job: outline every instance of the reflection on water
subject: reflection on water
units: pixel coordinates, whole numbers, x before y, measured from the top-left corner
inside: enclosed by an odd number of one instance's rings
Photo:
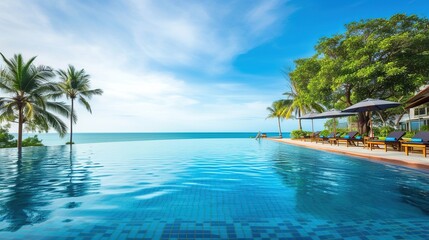
[[[5,150],[0,162],[0,189],[2,189],[0,195],[0,231],[14,231],[19,230],[22,226],[35,224],[47,220],[51,211],[45,209],[52,201],[58,198],[75,197],[93,193],[99,188],[99,184],[96,179],[91,179],[91,174],[90,170],[93,165],[89,160],[85,165],[75,165],[74,153],[65,150],[65,146],[60,147],[51,147],[48,152],[45,147],[30,148],[26,148],[23,152],[21,160],[14,153],[15,149],[9,149]],[[70,204],[70,207],[77,207],[77,205]]]
[[[105,226],[109,224],[131,224],[149,219],[160,221],[190,220],[207,221],[222,221],[272,219],[294,221],[298,219],[339,222],[351,220],[429,219],[428,211],[429,173],[400,167],[375,163],[359,159],[290,146],[273,142],[248,139],[217,139],[213,140],[177,140],[75,145],[70,153],[69,146],[26,148],[19,162],[13,149],[0,150],[0,231],[13,237],[22,236],[36,230],[64,231],[73,227],[80,229],[84,225],[86,231],[93,226]]]
[[[290,147],[278,146],[277,150],[273,152],[272,159],[276,170],[285,185],[296,190],[296,209],[301,212],[307,213],[327,219],[367,219],[373,217],[377,218],[404,217],[411,217],[423,213],[429,216],[429,180],[427,172],[421,172],[397,166],[377,164],[362,159],[350,158],[343,155],[338,155],[311,150]]]
[[[424,189],[420,187],[416,187],[411,185],[405,185],[405,184],[399,186],[399,190],[402,195],[403,202],[404,202],[416,207],[426,214],[429,215],[429,189]]]

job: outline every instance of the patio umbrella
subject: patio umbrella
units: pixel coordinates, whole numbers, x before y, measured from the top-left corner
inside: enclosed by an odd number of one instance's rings
[[[343,110],[342,112],[354,112],[375,111],[384,110],[386,109],[396,107],[400,105],[400,103],[389,101],[376,99],[372,99],[368,98],[349,107]]]
[[[314,130],[313,119],[314,119],[320,114],[314,111],[311,111],[311,112],[304,115],[298,118],[301,119],[311,119],[312,121],[312,131],[314,135]]]
[[[362,112],[369,111],[367,112],[383,110],[390,108],[396,107],[400,105],[400,103],[396,102],[389,101],[377,99],[372,99],[368,98],[349,107],[343,110],[342,112],[349,112],[347,113],[354,112]],[[373,135],[372,126],[372,116],[370,120],[371,135]]]
[[[314,119],[332,118],[341,117],[352,116],[356,114],[355,112],[343,112],[339,110],[331,109],[331,110],[321,113],[314,117]]]

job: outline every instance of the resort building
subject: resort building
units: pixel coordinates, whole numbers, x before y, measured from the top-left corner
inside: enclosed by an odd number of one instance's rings
[[[407,101],[406,106],[409,110],[409,114],[403,116],[400,125],[401,130],[406,130],[417,131],[421,129],[421,127],[426,125],[429,126],[429,86],[425,86],[424,88],[413,97]]]

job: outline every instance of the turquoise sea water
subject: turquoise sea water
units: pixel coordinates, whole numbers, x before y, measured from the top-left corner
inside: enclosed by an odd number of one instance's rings
[[[22,160],[18,160],[15,149],[0,149],[0,239],[248,239],[429,239],[429,172],[417,170],[293,146],[265,140],[242,139],[187,139],[84,144],[75,145],[70,153],[68,146],[24,148]]]
[[[155,140],[182,139],[195,139],[218,138],[254,138],[257,134],[257,132],[177,132],[175,133],[77,133],[73,134],[73,141],[77,144],[91,143],[114,142],[134,141]],[[63,138],[61,138],[55,133],[42,134],[37,134],[40,140],[42,138],[44,146],[52,146],[63,145],[70,140],[68,135]],[[268,137],[277,137],[279,133],[270,132],[266,133]],[[287,132],[282,134],[284,138],[289,138],[291,133]],[[24,134],[24,138],[30,136],[36,135],[32,133],[33,134]],[[14,134],[15,138],[18,135]]]

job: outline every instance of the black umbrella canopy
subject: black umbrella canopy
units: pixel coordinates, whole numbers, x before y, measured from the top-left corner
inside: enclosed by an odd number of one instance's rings
[[[316,117],[320,114],[314,111],[311,111],[311,112],[304,115],[298,118],[299,119],[311,119],[312,121],[312,131],[314,134],[314,128],[313,119],[318,118]]]
[[[312,111],[312,112],[306,114],[300,117],[297,118],[299,119],[313,119],[317,118],[317,117],[320,113]]]
[[[375,99],[370,99],[368,98],[349,107],[343,110],[342,112],[356,112],[375,111],[382,110],[399,106],[401,104],[399,103],[390,101]]]
[[[317,119],[332,118],[343,117],[356,115],[356,113],[342,112],[338,110],[332,109],[328,111],[326,111],[324,112],[311,117],[311,119]],[[336,133],[336,127],[334,124],[334,133]]]
[[[331,109],[331,110],[323,112],[324,113],[317,114],[317,116],[314,116],[313,119],[333,118],[340,117],[352,116],[356,114],[357,113],[346,112],[338,111],[340,110]]]

